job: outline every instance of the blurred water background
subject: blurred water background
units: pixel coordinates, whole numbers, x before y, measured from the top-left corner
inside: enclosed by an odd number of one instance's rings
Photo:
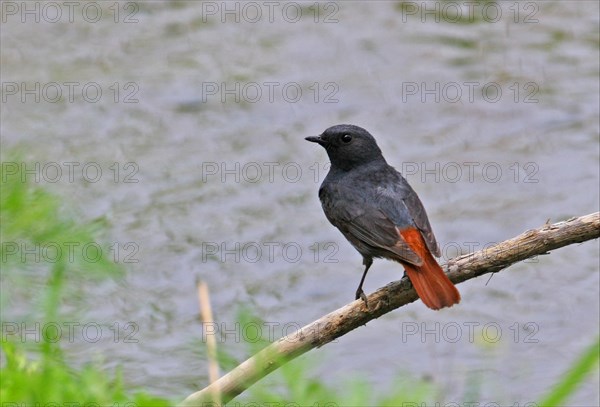
[[[243,358],[245,349],[239,338],[253,333],[234,326],[237,309],[245,305],[270,324],[262,328],[276,337],[351,301],[362,270],[360,256],[324,218],[316,193],[329,164],[324,150],[303,140],[336,123],[352,123],[366,128],[376,137],[389,163],[401,170],[422,198],[446,260],[544,224],[599,210],[599,3],[583,0],[575,2],[342,2],[304,3],[159,1],[145,2],[92,2],[93,7],[2,2],[2,152],[20,150],[28,163],[39,163],[39,182],[74,204],[82,219],[104,218],[109,222],[115,258],[129,269],[125,282],[82,285],[69,296],[68,306],[79,310],[77,321],[103,326],[102,339],[94,343],[78,337],[66,347],[72,361],[82,364],[102,353],[107,369],[122,364],[126,380],[159,394],[184,396],[206,384],[207,372],[195,284],[199,278],[209,283],[222,349]],[[367,377],[377,387],[385,388],[398,372],[428,378],[441,387],[445,402],[462,400],[474,393],[477,401],[507,404],[534,402],[599,333],[599,254],[597,241],[572,246],[514,266],[494,276],[471,280],[459,286],[463,299],[460,306],[434,313],[418,302],[391,313],[312,353],[322,360],[314,375],[332,383],[353,375]],[[2,311],[4,321],[24,319],[43,279],[32,278]],[[400,265],[380,260],[372,268],[365,286],[367,293],[403,275]],[[578,392],[571,405],[599,405],[598,375]],[[115,324],[121,329],[117,342],[113,337]]]

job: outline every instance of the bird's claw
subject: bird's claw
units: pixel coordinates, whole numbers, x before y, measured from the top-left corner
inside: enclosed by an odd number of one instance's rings
[[[363,300],[364,302],[366,307],[368,308],[368,302],[367,297],[362,289],[358,289],[356,293],[355,299],[358,300],[359,298]]]

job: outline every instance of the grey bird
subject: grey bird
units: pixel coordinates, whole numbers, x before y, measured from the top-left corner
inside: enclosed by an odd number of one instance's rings
[[[402,264],[417,293],[426,306],[435,310],[454,305],[460,301],[460,294],[431,254],[440,257],[440,250],[421,200],[402,175],[387,163],[373,136],[363,128],[354,125],[342,124],[330,127],[317,137],[305,137],[308,141],[317,143],[325,148],[331,162],[331,167],[319,190],[319,197],[326,217],[362,255],[365,268],[356,293],[355,299],[362,298],[366,304],[367,298],[362,288],[365,278],[374,258],[383,258],[396,261]]]

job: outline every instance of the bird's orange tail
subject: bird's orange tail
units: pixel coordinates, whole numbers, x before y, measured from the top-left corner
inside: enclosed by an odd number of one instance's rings
[[[423,260],[423,266],[417,266],[404,262],[402,262],[407,274],[417,293],[425,305],[431,309],[438,310],[445,307],[449,307],[460,302],[460,295],[457,289],[447,276],[433,257],[428,248],[420,232],[416,229],[411,228],[400,231],[402,237],[414,252],[420,256]]]

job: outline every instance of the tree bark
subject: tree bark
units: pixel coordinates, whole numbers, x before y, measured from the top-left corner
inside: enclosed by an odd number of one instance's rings
[[[187,397],[183,402],[183,406],[201,405],[214,399],[216,393],[220,393],[222,402],[226,403],[244,391],[254,383],[289,361],[314,348],[320,347],[382,315],[418,299],[417,295],[408,279],[404,278],[399,281],[391,282],[368,296],[368,309],[361,299],[354,301],[305,326],[298,331],[276,341],[259,352],[207,387]],[[517,236],[486,249],[454,258],[442,267],[455,284],[489,273],[497,272],[517,262],[575,243],[582,242],[600,237],[600,214],[599,212],[552,224],[546,224],[540,228],[527,231]]]

